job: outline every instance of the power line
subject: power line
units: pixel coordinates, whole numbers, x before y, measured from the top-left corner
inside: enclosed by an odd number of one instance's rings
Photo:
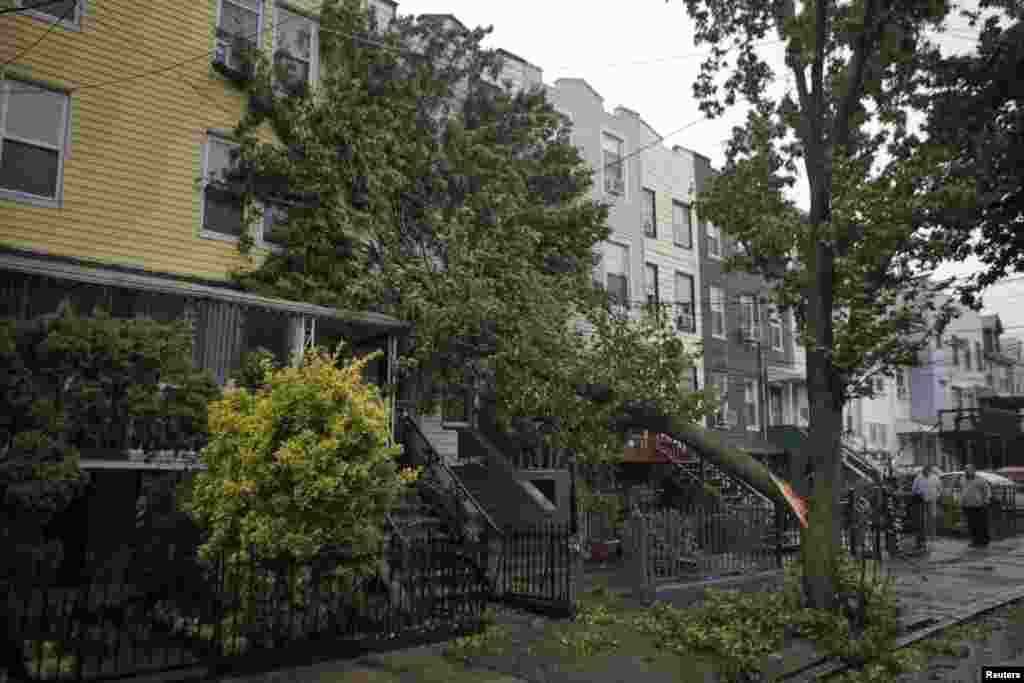
[[[16,54],[0,66],[0,71],[9,66],[16,61],[23,58],[46,39],[57,26],[67,19],[70,13],[75,11],[77,7],[77,1],[71,4],[60,17],[55,18],[50,24],[46,31],[32,44],[27,48],[21,52]]]
[[[653,147],[659,145],[667,139],[683,131],[700,123],[707,121],[706,117],[702,117],[686,124],[664,135],[658,135],[656,140],[640,147],[621,157],[619,160],[606,164],[599,169],[593,169],[590,174],[596,174],[599,170],[602,172],[613,166],[619,165],[631,158]]]

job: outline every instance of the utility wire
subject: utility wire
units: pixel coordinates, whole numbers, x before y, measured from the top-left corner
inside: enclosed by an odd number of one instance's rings
[[[69,13],[73,13],[77,7],[78,1],[70,5],[60,17],[54,19],[50,24],[47,30],[32,44],[21,52],[16,54],[0,66],[0,72],[16,61],[23,58],[30,52],[44,41],[57,26],[67,19]]]
[[[658,135],[656,140],[640,147],[622,156],[619,160],[606,164],[599,169],[593,169],[590,174],[594,174],[620,164],[633,157],[646,151],[651,148],[661,144],[667,139],[676,135],[692,127],[708,120],[704,116],[689,122],[678,128],[664,135]]]

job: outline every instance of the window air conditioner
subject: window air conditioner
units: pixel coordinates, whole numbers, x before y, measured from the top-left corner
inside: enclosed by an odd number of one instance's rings
[[[251,76],[252,65],[243,59],[243,53],[247,50],[255,49],[255,45],[252,41],[218,28],[216,39],[216,47],[212,61],[214,67],[224,75],[237,79]]]
[[[233,70],[235,66],[232,62],[232,42],[229,38],[218,37],[216,44],[216,48],[214,56],[214,63]]]

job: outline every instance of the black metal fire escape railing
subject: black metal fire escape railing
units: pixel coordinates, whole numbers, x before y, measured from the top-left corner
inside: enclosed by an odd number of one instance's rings
[[[439,454],[422,431],[418,423],[408,411],[400,408],[398,417],[400,440],[406,447],[406,457],[410,464],[424,467],[435,490],[439,490],[450,497],[451,507],[450,513],[454,515],[459,524],[461,531],[468,520],[466,513],[467,509],[473,510],[489,531],[501,536],[501,530],[481,504],[466,487],[441,454]]]
[[[719,491],[723,500],[727,505],[750,506],[770,506],[772,501],[747,482],[728,473],[703,457],[701,453],[695,449],[683,447],[680,443],[665,435],[657,435],[655,445],[656,452],[670,461],[674,466],[676,473],[691,483],[699,485],[709,484]]]

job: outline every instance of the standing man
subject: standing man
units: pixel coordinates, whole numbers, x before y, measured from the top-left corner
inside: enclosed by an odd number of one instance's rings
[[[938,510],[938,503],[941,487],[941,481],[933,465],[926,465],[915,479],[913,486],[913,492],[918,499],[921,513],[920,519],[921,523],[918,535],[918,544],[921,549],[925,548],[928,541],[934,538],[936,534],[936,526]]]
[[[974,464],[967,464],[965,472],[965,479],[961,495],[961,505],[965,514],[970,535],[972,547],[987,547],[990,541],[988,523],[988,508],[991,498],[991,488],[987,481],[977,475]]]
[[[919,473],[914,478],[911,489],[914,518],[916,522],[917,548],[921,551],[925,550],[928,536],[928,521],[929,513],[927,499],[929,484],[929,477],[931,470],[931,465],[925,465]]]

